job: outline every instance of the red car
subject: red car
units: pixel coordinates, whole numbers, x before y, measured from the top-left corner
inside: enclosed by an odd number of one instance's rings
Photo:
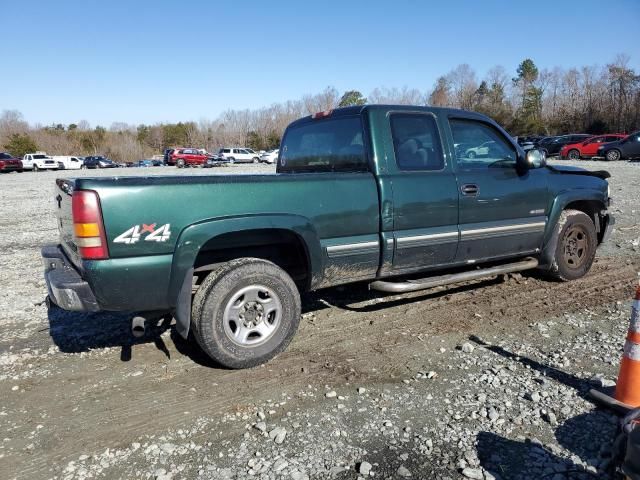
[[[15,171],[21,172],[23,169],[23,165],[21,160],[12,156],[12,155],[8,153],[0,152],[0,172],[4,172]]]
[[[187,166],[203,166],[209,157],[204,150],[192,148],[175,149],[170,155],[169,164],[175,164],[179,169]]]
[[[559,154],[560,158],[566,158],[574,160],[577,160],[581,158],[590,158],[596,155],[599,147],[606,143],[620,140],[626,137],[626,135],[620,134],[608,134],[604,135],[601,135],[590,137],[583,142],[565,145],[561,150]]]

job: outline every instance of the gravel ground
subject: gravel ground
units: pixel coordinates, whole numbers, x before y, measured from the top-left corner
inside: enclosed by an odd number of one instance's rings
[[[517,479],[612,478],[608,464],[618,418],[592,405],[585,392],[594,385],[608,387],[615,378],[629,316],[632,290],[640,265],[640,164],[579,162],[580,167],[610,170],[616,228],[587,278],[571,283],[548,282],[534,274],[516,275],[405,295],[384,295],[368,291],[364,285],[324,290],[304,297],[301,328],[289,349],[269,364],[243,372],[215,369],[192,343],[181,340],[172,326],[160,322],[135,341],[129,336],[129,319],[122,315],[84,315],[45,309],[45,290],[38,250],[41,245],[57,241],[51,205],[53,181],[61,172],[0,175],[0,391],[0,478],[120,478],[287,479],[426,478]],[[119,175],[211,174],[207,171],[166,168],[117,170]],[[273,172],[272,166],[252,165],[217,169],[212,172]],[[113,171],[81,172],[72,175],[110,175]]]

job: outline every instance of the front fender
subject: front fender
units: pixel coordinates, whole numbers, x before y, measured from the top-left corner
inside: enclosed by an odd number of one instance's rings
[[[191,278],[196,257],[205,243],[223,234],[259,229],[276,229],[287,230],[299,236],[304,242],[310,263],[311,279],[311,286],[321,283],[322,277],[322,251],[318,235],[310,220],[302,216],[286,214],[259,214],[253,215],[224,217],[190,225],[181,231],[177,241],[171,269],[168,295],[171,306],[175,308],[179,332],[185,336],[188,332],[190,318]]]

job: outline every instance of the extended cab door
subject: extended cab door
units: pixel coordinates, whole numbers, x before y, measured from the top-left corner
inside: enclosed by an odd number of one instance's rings
[[[394,250],[391,268],[383,266],[383,273],[400,273],[424,269],[450,263],[454,260],[458,243],[458,199],[456,179],[451,164],[445,161],[444,149],[436,115],[425,111],[392,111],[387,116],[393,152],[387,155],[389,173],[383,180],[391,186],[393,205],[393,237],[386,240],[393,240]]]
[[[548,214],[547,169],[542,168],[519,172],[516,168],[517,148],[503,131],[488,121],[471,117],[449,118],[449,122],[456,158],[456,171],[459,195],[459,215],[460,243],[455,261],[472,263],[484,260],[535,253],[541,247]],[[487,152],[480,155],[468,155],[474,148],[492,141]]]

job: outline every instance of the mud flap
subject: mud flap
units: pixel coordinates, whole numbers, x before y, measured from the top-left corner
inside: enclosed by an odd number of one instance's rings
[[[190,268],[187,272],[184,279],[178,296],[175,315],[176,321],[176,331],[185,339],[187,339],[189,333],[191,317],[192,284],[194,269]]]

